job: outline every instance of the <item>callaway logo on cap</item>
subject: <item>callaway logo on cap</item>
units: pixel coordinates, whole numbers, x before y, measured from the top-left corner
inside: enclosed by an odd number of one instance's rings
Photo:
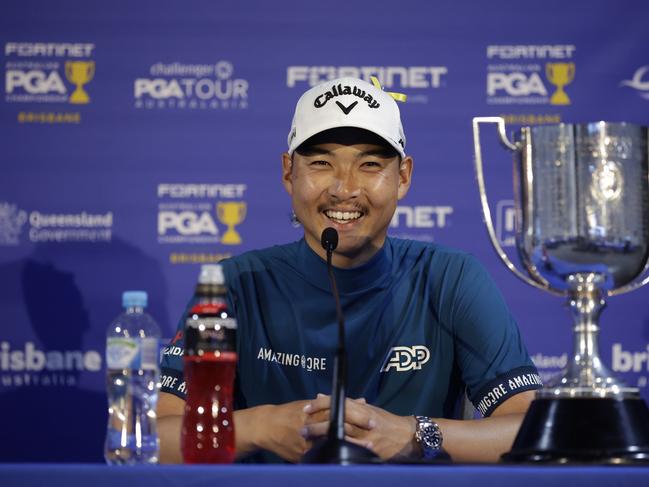
[[[306,140],[319,133],[333,128],[350,127],[364,129],[374,133],[388,142],[401,156],[405,158],[405,137],[400,118],[400,112],[395,99],[406,100],[404,95],[382,91],[376,78],[373,79],[374,85],[355,78],[341,78],[325,82],[312,88],[303,94],[297,103],[288,140],[289,156]]]

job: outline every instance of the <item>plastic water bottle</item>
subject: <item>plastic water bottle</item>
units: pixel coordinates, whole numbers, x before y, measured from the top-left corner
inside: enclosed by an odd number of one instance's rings
[[[157,464],[159,459],[159,442],[157,434],[156,413],[159,385],[159,355],[160,329],[152,317],[144,311],[147,305],[147,293],[143,291],[126,291],[122,296],[124,311],[111,324],[107,332],[107,347],[106,351],[107,377],[108,423],[104,454],[107,463],[112,465],[135,464]]]
[[[203,266],[196,291],[197,304],[192,308],[186,321],[185,336],[184,370],[187,387],[187,393],[181,433],[181,449],[184,463],[230,463],[234,461],[235,453],[235,443],[233,413],[233,386],[237,362],[236,345],[236,321],[227,308],[225,280],[220,265]]]

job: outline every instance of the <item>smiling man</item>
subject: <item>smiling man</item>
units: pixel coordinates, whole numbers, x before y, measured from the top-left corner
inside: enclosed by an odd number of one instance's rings
[[[338,230],[339,242],[332,260],[336,266],[342,268],[356,267],[366,262],[383,246],[389,224],[396,208],[397,201],[407,194],[410,183],[413,160],[409,157],[402,159],[398,152],[377,135],[361,129],[344,127],[326,130],[308,139],[293,151],[283,155],[283,180],[286,190],[291,195],[296,218],[303,224],[306,244],[324,258],[325,252],[320,243],[322,231],[329,226]]]
[[[229,286],[228,300],[239,322],[237,341],[238,360],[235,423],[238,458],[263,451],[260,461],[268,461],[271,457],[297,462],[313,442],[327,432],[337,324],[320,236],[326,227],[335,227],[340,237],[333,261],[346,323],[348,350],[348,397],[345,421],[349,440],[373,449],[382,459],[431,458],[444,449],[455,461],[492,462],[508,450],[540,380],[524,346],[515,323],[492,280],[472,256],[438,245],[386,237],[398,201],[406,195],[412,181],[413,159],[405,154],[405,139],[398,107],[392,95],[359,79],[343,78],[311,88],[298,101],[288,140],[288,152],[282,155],[282,180],[305,235],[300,241],[244,254],[222,262]],[[181,461],[179,443],[184,394],[181,359],[167,354],[163,360],[163,386],[158,410],[162,461]],[[484,417],[476,420],[455,420],[464,392]]]

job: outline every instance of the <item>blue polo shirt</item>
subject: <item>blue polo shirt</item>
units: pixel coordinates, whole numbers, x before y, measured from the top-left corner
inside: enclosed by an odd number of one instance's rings
[[[387,237],[383,247],[370,261],[354,269],[334,269],[345,319],[348,354],[348,397],[363,397],[370,403],[400,415],[424,415],[434,417],[454,417],[465,390],[475,407],[486,417],[512,394],[541,387],[540,378],[521,339],[518,328],[494,283],[482,266],[471,255],[439,245]],[[293,243],[245,253],[222,262],[229,289],[229,303],[238,321],[237,349],[238,355],[236,406],[240,408],[314,398],[317,393],[330,394],[337,337],[337,320],[325,262],[302,240]],[[162,391],[184,398],[185,386],[182,374],[183,318],[176,337],[162,355]]]

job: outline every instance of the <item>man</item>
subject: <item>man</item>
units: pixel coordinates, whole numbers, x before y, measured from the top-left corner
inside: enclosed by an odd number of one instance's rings
[[[508,450],[540,379],[520,338],[517,327],[490,277],[471,256],[442,246],[387,237],[387,230],[398,201],[406,195],[411,184],[413,161],[405,152],[405,138],[394,96],[359,79],[345,78],[318,85],[305,93],[298,101],[288,141],[289,149],[282,157],[282,181],[292,200],[295,216],[304,228],[304,240],[249,253],[222,262],[229,287],[229,301],[238,320],[237,410],[234,414],[238,458],[262,449],[296,463],[313,442],[326,434],[337,325],[320,237],[326,227],[335,227],[340,237],[333,261],[345,319],[349,358],[347,395],[345,430],[349,440],[370,448],[383,459],[432,457],[441,446],[455,461],[495,461]],[[162,389],[158,411],[163,461],[180,461],[179,434],[183,410],[182,363],[168,354],[163,361],[163,375],[175,378],[177,386]],[[486,418],[456,421],[457,404],[465,392]]]

